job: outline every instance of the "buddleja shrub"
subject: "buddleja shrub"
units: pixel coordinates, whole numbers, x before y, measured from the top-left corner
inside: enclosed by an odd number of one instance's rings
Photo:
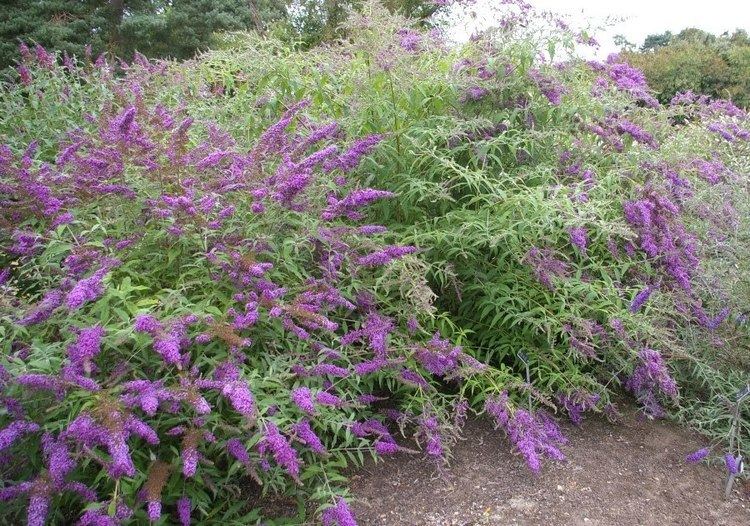
[[[324,524],[353,525],[353,517],[342,497],[340,469],[350,460],[361,461],[364,451],[384,456],[404,450],[391,433],[409,428],[428,456],[443,460],[468,407],[461,396],[440,393],[435,387],[477,374],[502,379],[502,372],[485,367],[438,334],[428,335],[419,325],[430,316],[383,288],[384,268],[416,252],[416,247],[387,243],[387,228],[362,222],[364,207],[394,194],[352,183],[348,175],[382,138],[370,135],[343,147],[341,130],[335,123],[318,125],[301,116],[308,102],[296,102],[246,149],[212,123],[198,124],[185,112],[145,101],[139,82],[127,76],[113,88],[101,111],[88,117],[91,131],[80,128],[62,136],[53,159],[38,155],[36,142],[19,151],[4,145],[0,150],[3,357],[0,372],[3,411],[0,444],[3,485],[0,500],[20,503],[5,515],[20,522],[24,502],[29,524],[76,521],[81,525],[158,521],[166,513],[182,524],[230,519],[255,520],[259,511],[233,499],[240,486],[262,484],[266,491],[308,494],[320,505]],[[17,96],[34,96],[33,79],[21,82]]]
[[[192,93],[211,82],[219,84],[215,95],[194,102],[206,114],[256,103],[265,110],[287,96],[310,97],[316,110],[334,113],[349,130],[383,132],[386,138],[373,156],[370,182],[397,192],[399,200],[373,204],[370,215],[421,248],[438,306],[477,359],[510,372],[507,397],[482,377],[467,381],[473,407],[493,414],[500,425],[507,422],[501,403],[526,400],[530,390],[537,405],[554,405],[580,424],[584,411],[602,411],[616,418],[613,395],[623,390],[633,395],[650,418],[676,413],[720,441],[728,435],[727,412],[719,395],[732,396],[748,382],[747,279],[742,255],[747,249],[748,113],[728,103],[684,93],[668,106],[657,104],[642,74],[615,55],[599,62],[575,59],[574,45],[596,43],[552,15],[536,12],[524,1],[503,1],[498,26],[459,47],[447,47],[436,32],[421,33],[405,20],[388,15],[373,2],[364,5],[365,16],[351,18],[347,42],[302,54],[250,38],[244,49],[212,52],[189,66]],[[750,432],[746,411],[739,425]],[[512,431],[509,435],[519,451],[524,452]],[[269,52],[284,59],[262,58]]]

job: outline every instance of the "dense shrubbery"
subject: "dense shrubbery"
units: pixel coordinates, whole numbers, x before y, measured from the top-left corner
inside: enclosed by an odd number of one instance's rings
[[[234,34],[231,47],[182,64],[151,63],[140,57],[117,76],[108,63],[58,63],[43,49],[25,52],[16,84],[3,88],[0,162],[2,398],[2,499],[14,501],[11,521],[28,514],[30,524],[81,520],[81,524],[176,522],[256,521],[262,512],[241,496],[247,487],[308,498],[313,504],[299,513],[324,524],[352,525],[341,469],[369,454],[385,455],[419,449],[439,463],[445,460],[469,410],[488,412],[534,472],[545,458],[562,459],[565,440],[555,423],[563,414],[579,425],[586,410],[617,417],[614,395],[628,390],[651,417],[674,413],[714,437],[719,452],[729,416],[720,401],[748,380],[748,263],[748,115],[730,104],[683,94],[664,107],[653,99],[640,73],[615,56],[603,63],[541,61],[538,53],[566,52],[588,37],[557,25],[537,27],[524,3],[516,3],[504,26],[454,51],[371,3],[347,28],[350,41],[299,54],[274,41]]]

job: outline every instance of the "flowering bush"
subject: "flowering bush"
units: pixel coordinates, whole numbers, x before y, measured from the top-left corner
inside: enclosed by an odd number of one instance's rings
[[[192,510],[211,518],[254,511],[230,505],[229,496],[210,481],[246,476],[275,489],[326,484],[320,502],[325,505],[336,470],[367,449],[382,455],[402,450],[372,404],[387,403],[395,419],[412,419],[429,455],[443,457],[442,425],[454,416],[453,397],[445,398],[432,387],[442,379],[459,380],[485,370],[478,362],[436,334],[429,338],[419,326],[420,307],[404,301],[394,310],[388,286],[377,286],[385,267],[416,252],[416,247],[387,243],[387,228],[363,223],[365,207],[393,193],[360,186],[347,176],[381,139],[372,135],[343,146],[337,124],[318,125],[300,116],[308,102],[296,102],[247,149],[213,123],[197,124],[184,109],[171,110],[147,100],[140,88],[114,92],[90,132],[81,128],[61,137],[58,151],[48,160],[38,154],[35,142],[17,153],[7,146],[2,149],[3,294],[2,315],[5,355],[1,371],[6,423],[0,433],[5,486],[0,499],[28,499],[28,523],[43,524],[49,516],[91,524],[159,519],[164,511],[188,525]],[[324,522],[346,524],[347,503],[338,497],[323,515]],[[211,503],[212,493],[225,498]],[[13,461],[23,454],[29,463]]]
[[[271,40],[233,36],[234,47],[179,64],[136,62],[116,66],[104,60],[62,63],[42,49],[26,53],[15,84],[2,91],[0,170],[0,327],[3,349],[0,373],[0,499],[11,502],[14,521],[100,523],[259,521],[263,512],[248,497],[251,492],[282,493],[311,501],[314,520],[337,526],[354,524],[340,471],[351,461],[419,450],[441,464],[470,410],[487,413],[535,473],[545,459],[564,459],[564,443],[555,412],[582,426],[585,412],[598,411],[616,419],[615,393],[629,391],[648,416],[676,415],[720,439],[725,432],[716,402],[747,381],[750,356],[733,351],[750,343],[742,315],[750,309],[750,285],[743,248],[748,246],[748,115],[729,103],[683,94],[664,108],[653,99],[640,73],[615,56],[602,63],[551,62],[556,50],[594,41],[550,16],[540,17],[555,29],[531,30],[534,13],[524,2],[503,2],[512,12],[503,25],[458,49],[448,48],[436,32],[423,33],[372,5],[366,17],[352,18],[347,44],[300,53]]]
[[[221,105],[244,105],[243,89],[266,111],[286,97],[310,97],[319,110],[335,115],[346,128],[384,134],[384,141],[374,153],[370,180],[399,194],[397,201],[375,203],[371,215],[403,235],[404,242],[420,246],[438,311],[449,314],[450,324],[441,321],[445,333],[461,341],[482,362],[512,373],[513,379],[503,386],[489,385],[481,376],[465,382],[473,408],[480,410],[508,388],[511,405],[527,398],[529,390],[539,406],[557,406],[579,423],[584,411],[601,411],[615,419],[614,386],[632,393],[650,417],[674,414],[720,440],[730,427],[721,397],[730,397],[748,381],[747,326],[750,292],[746,262],[740,255],[747,246],[748,113],[730,103],[685,93],[664,107],[653,98],[642,73],[614,54],[601,63],[570,58],[574,43],[596,43],[548,14],[539,14],[523,2],[501,2],[506,10],[498,28],[476,36],[462,48],[447,48],[434,33],[423,35],[418,49],[401,45],[406,21],[388,16],[370,5],[367,16],[352,20],[348,43],[271,63],[250,39],[237,60],[218,50],[193,65],[194,92],[222,66],[244,79],[242,88],[217,99]],[[207,112],[219,107],[216,100],[208,97],[198,103]],[[746,412],[740,424],[749,432]]]

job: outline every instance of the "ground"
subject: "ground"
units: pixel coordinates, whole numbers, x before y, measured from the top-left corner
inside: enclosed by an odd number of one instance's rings
[[[455,446],[451,464],[440,474],[431,462],[418,455],[399,455],[384,462],[370,463],[351,477],[351,491],[356,500],[353,506],[360,526],[402,526],[559,525],[611,526],[654,525],[750,525],[750,485],[738,483],[730,500],[723,499],[724,470],[718,466],[685,464],[685,455],[707,444],[701,437],[672,423],[639,419],[635,410],[627,410],[620,425],[612,425],[605,420],[592,417],[584,421],[581,429],[566,424],[565,429],[570,441],[564,450],[568,458],[564,463],[547,462],[539,476],[533,476],[524,466],[521,459],[510,451],[507,440],[485,420],[467,422],[462,441]]]

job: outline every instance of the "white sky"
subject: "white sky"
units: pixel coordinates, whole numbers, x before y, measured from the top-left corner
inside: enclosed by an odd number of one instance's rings
[[[609,16],[626,19],[595,35],[603,47],[599,53],[602,57],[617,50],[612,40],[613,35],[622,34],[631,42],[640,46],[647,35],[661,33],[669,30],[675,33],[687,27],[697,27],[714,34],[719,34],[741,28],[750,32],[750,0],[624,0],[618,1],[596,0],[526,0],[538,9],[553,11],[571,16],[571,24],[583,26],[590,24],[594,26],[603,25]],[[495,3],[491,0],[477,0],[477,22],[492,23],[483,13],[482,5]]]

